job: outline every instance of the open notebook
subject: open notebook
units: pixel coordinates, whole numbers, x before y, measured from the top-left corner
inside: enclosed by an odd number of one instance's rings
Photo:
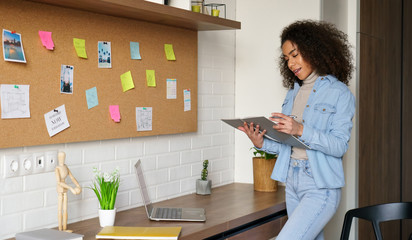
[[[150,220],[163,221],[197,221],[202,222],[206,220],[205,211],[203,208],[193,208],[171,207],[155,207],[150,200],[146,185],[140,160],[138,160],[134,166],[137,179],[140,189],[142,197],[143,202],[147,213],[147,215]]]

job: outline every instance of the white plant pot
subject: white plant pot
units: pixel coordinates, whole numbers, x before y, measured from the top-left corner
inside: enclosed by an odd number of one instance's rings
[[[116,213],[116,208],[115,208],[111,210],[105,210],[99,209],[99,219],[100,225],[101,227],[110,226],[114,226],[115,219]]]

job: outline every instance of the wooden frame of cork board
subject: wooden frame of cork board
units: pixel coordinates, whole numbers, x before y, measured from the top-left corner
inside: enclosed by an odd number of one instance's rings
[[[0,84],[30,85],[30,118],[14,119],[0,119],[0,148],[15,147],[98,140],[193,132],[197,131],[197,31],[111,16],[20,0],[0,1],[0,20],[1,28],[20,33],[27,63],[0,61]],[[64,104],[65,106],[70,127],[52,137],[49,136],[45,123],[44,114]],[[60,70],[62,64],[74,66],[73,94],[60,94]],[[98,41],[111,41],[112,61],[112,69],[98,69]],[[137,131],[136,120],[136,107],[152,107],[152,131]],[[52,32],[55,48],[52,52],[43,47],[38,34],[39,30]],[[86,39],[87,60],[77,57],[73,44],[73,38]],[[166,99],[166,82],[168,78],[177,79],[177,99]],[[120,75],[130,70],[135,88],[125,92],[122,89]],[[98,106],[88,109],[85,90],[97,87]],[[142,60],[130,60],[130,41],[139,42]],[[121,123],[116,123],[110,118],[109,105],[120,105]],[[184,111],[183,89],[191,89],[191,111]],[[167,61],[163,44],[172,44],[177,61]],[[155,70],[156,87],[148,87],[146,83],[146,70]]]

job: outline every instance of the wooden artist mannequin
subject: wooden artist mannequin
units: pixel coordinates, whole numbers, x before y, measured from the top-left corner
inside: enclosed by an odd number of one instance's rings
[[[68,219],[67,210],[67,190],[69,189],[72,193],[76,195],[81,193],[82,189],[77,181],[73,176],[69,169],[65,163],[65,159],[66,155],[64,152],[58,152],[58,166],[56,166],[55,171],[56,179],[57,183],[58,203],[58,226],[60,231],[73,232],[67,229],[67,217]],[[68,175],[71,180],[77,187],[74,188],[66,184],[65,180]]]

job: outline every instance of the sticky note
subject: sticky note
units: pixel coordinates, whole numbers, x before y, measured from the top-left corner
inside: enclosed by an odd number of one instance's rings
[[[73,42],[76,52],[78,56],[78,57],[87,59],[86,49],[85,44],[85,40],[83,39],[73,38]]]
[[[98,102],[97,91],[96,87],[93,87],[93,88],[86,90],[86,97],[88,108],[89,109],[90,109],[98,105]]]
[[[164,44],[164,47],[167,60],[172,61],[176,60],[175,55],[173,49],[173,45],[171,44]]]
[[[146,70],[146,74],[147,86],[152,87],[156,87],[155,72],[154,70]]]
[[[51,32],[45,31],[39,31],[39,36],[41,40],[43,46],[47,48],[45,49],[52,50],[54,49],[54,43],[51,36],[52,34]]]
[[[128,71],[120,76],[121,80],[122,88],[123,88],[123,92],[125,92],[129,90],[134,88],[134,85],[133,80],[131,75],[131,71]]]
[[[139,42],[130,42],[130,47],[131,59],[135,59],[139,60],[141,59],[140,50]]]
[[[116,122],[120,122],[121,117],[120,116],[119,105],[109,105],[109,109],[110,115],[113,121]]]

